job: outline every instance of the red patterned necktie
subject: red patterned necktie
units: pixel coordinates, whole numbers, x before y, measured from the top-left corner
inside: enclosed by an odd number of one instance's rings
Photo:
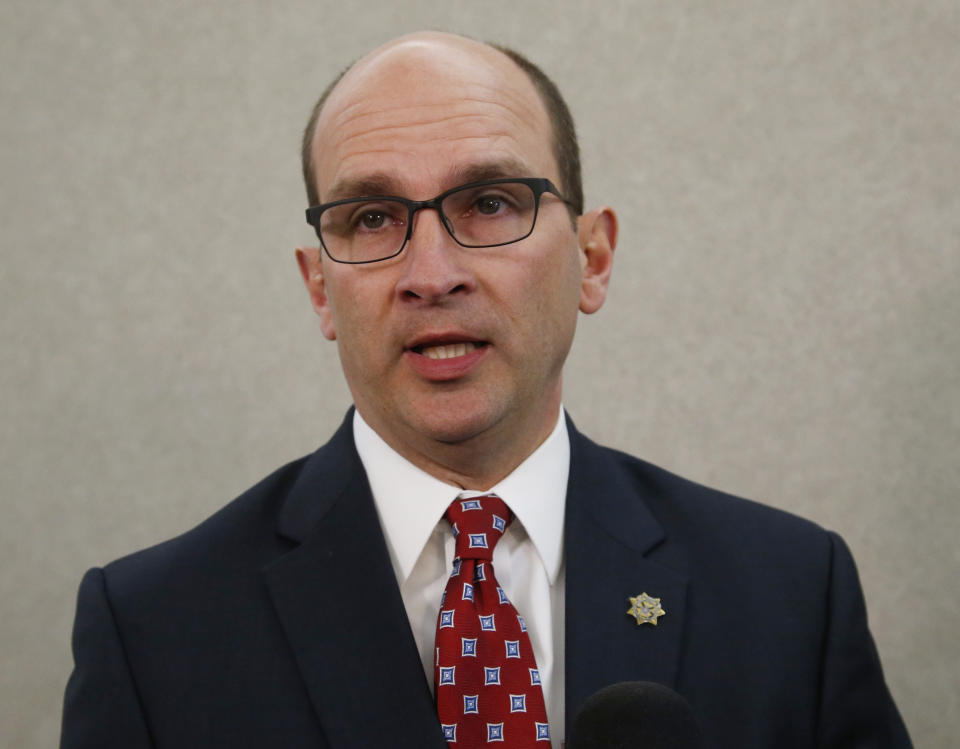
[[[478,749],[495,743],[507,749],[548,749],[550,745],[549,729],[540,678],[525,623],[496,581],[492,566],[493,549],[513,517],[504,502],[495,495],[456,499],[445,514],[455,533],[456,547],[453,569],[442,597],[435,639],[435,686],[437,710],[447,744],[460,749]]]

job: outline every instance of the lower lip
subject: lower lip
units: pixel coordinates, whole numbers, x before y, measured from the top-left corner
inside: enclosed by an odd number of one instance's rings
[[[489,345],[479,347],[468,353],[461,356],[442,359],[433,359],[410,350],[404,352],[403,357],[415,372],[422,377],[428,380],[437,382],[454,380],[465,376],[476,367],[486,355]]]

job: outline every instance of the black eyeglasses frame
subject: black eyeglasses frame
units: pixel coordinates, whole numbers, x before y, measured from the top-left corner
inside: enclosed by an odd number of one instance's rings
[[[531,235],[535,227],[539,212],[540,200],[544,192],[553,194],[569,207],[574,207],[561,193],[557,187],[548,178],[498,178],[464,184],[450,189],[429,200],[416,201],[398,196],[384,195],[361,196],[343,199],[313,206],[306,209],[306,221],[314,228],[326,254],[333,262],[355,265],[374,263],[390,259],[401,254],[412,235],[414,214],[424,209],[432,209],[436,210],[446,231],[458,245],[469,248],[481,248],[505,246],[521,241]],[[493,244],[466,244],[458,239],[441,208],[442,201],[450,195],[466,189],[507,183],[517,183],[527,185],[534,194],[534,212],[529,231],[521,237],[505,242]],[[372,200],[389,200],[406,205],[408,212],[407,230],[403,241],[398,250],[390,255],[370,260],[341,260],[334,257],[325,244],[320,229],[320,217],[326,210],[341,205]]]

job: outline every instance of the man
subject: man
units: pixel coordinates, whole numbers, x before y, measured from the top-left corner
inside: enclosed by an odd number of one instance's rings
[[[617,231],[615,214],[605,206],[583,214],[576,145],[568,113],[552,84],[522,58],[461,37],[426,32],[392,41],[355,63],[322,99],[305,133],[305,177],[320,246],[297,250],[298,263],[324,335],[336,342],[355,408],[326,447],[279,470],[188,534],[87,574],[81,587],[74,638],[75,667],[65,701],[63,747],[112,746],[445,747],[500,743],[507,747],[560,745],[567,725],[591,692],[622,680],[666,683],[690,700],[709,746],[803,747],[910,746],[883,680],[852,560],[840,538],[797,518],[692,484],[627,456],[596,446],[577,432],[561,413],[561,376],[579,312],[594,313],[605,301]],[[468,613],[494,579],[500,625],[509,620],[504,669],[522,656],[529,682],[502,712],[483,704],[499,685],[500,667],[488,668],[480,685],[454,676],[472,672],[494,619]],[[501,540],[487,556],[465,552],[463,525],[486,502]],[[510,733],[529,712],[531,732]]]

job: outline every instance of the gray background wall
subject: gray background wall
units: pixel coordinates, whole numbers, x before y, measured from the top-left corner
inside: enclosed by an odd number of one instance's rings
[[[6,0],[0,9],[0,207],[2,234],[0,405],[0,601],[0,727],[10,747],[51,747],[56,741],[76,586],[84,569],[187,529],[279,464],[311,450],[334,429],[349,402],[333,346],[323,341],[294,267],[293,247],[309,238],[297,158],[298,135],[316,94],[341,66],[394,34],[426,26],[518,45],[557,79],[572,105],[582,138],[588,201],[618,207],[623,227],[609,305],[584,322],[569,367],[565,402],[581,429],[693,479],[800,513],[845,535],[859,563],[873,628],[891,687],[919,747],[948,747],[960,728],[957,551],[960,438],[960,4],[955,0],[912,2],[737,0],[730,2],[462,2],[157,2]]]

